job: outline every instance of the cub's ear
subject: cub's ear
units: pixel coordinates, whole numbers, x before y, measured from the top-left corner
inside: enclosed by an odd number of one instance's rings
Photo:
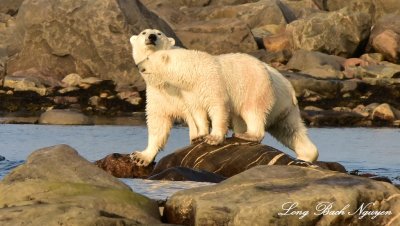
[[[167,53],[163,53],[161,56],[161,59],[163,63],[167,64],[169,61],[169,55]]]
[[[175,40],[172,38],[168,38],[168,39],[170,46],[171,47],[175,45]]]
[[[137,35],[133,35],[132,37],[131,35],[130,41],[131,45],[133,45],[138,36]]]

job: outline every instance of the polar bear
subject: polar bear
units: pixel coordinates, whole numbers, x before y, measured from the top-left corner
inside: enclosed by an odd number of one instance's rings
[[[181,119],[187,122],[189,129],[189,137],[191,141],[209,134],[208,120],[201,122],[202,128],[197,127],[191,115],[181,97],[180,91],[174,87],[156,79],[144,75],[143,77],[146,83],[146,94],[147,98],[146,109],[148,132],[148,144],[145,150],[132,152],[131,157],[139,166],[145,166],[151,163],[157,154],[165,145],[172,127],[174,120]],[[147,29],[130,38],[130,42],[132,46],[132,55],[135,63],[137,64],[147,58],[147,56],[159,50],[175,48],[175,39],[167,37],[164,33],[156,29]]]
[[[260,142],[264,136],[266,127],[268,132],[285,145],[295,151],[298,159],[310,162],[316,161],[318,154],[317,149],[307,136],[306,128],[302,122],[294,90],[289,81],[277,71],[250,55],[237,53],[214,56],[204,52],[194,50],[176,49],[156,51],[138,64],[139,70],[143,76],[148,78],[157,84],[167,84],[177,89],[187,109],[192,116],[197,128],[206,127],[201,123],[210,118],[212,127],[208,142],[212,144],[221,144],[228,129],[229,120],[231,120],[235,137],[246,140]]]

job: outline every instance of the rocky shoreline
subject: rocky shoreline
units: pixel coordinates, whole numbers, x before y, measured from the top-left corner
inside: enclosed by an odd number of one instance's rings
[[[228,140],[221,148],[200,143],[185,147],[163,158],[157,164],[145,168],[134,165],[125,154],[113,154],[93,164],[81,157],[76,150],[66,145],[58,145],[37,150],[30,155],[25,163],[11,171],[0,183],[0,225],[19,225],[23,224],[36,225],[76,224],[83,225],[220,225],[226,224],[235,225],[339,225],[396,225],[400,223],[398,216],[400,209],[400,190],[386,181],[379,178],[355,176],[347,174],[343,166],[337,163],[319,162],[315,165],[296,163],[293,158],[277,150],[267,146],[245,142],[233,138]],[[210,182],[215,184],[179,191],[166,200],[152,200],[135,192],[111,174],[120,177],[137,177],[158,180],[178,181],[183,180]]]
[[[68,109],[80,112],[89,117],[130,117],[134,113],[143,112],[145,103],[145,85],[132,61],[129,37],[147,28],[157,28],[176,40],[177,45],[190,49],[198,49],[214,54],[234,52],[244,52],[252,55],[280,70],[293,83],[306,125],[314,127],[337,126],[360,127],[400,127],[400,28],[399,1],[353,0],[349,1],[287,0],[271,1],[267,0],[251,1],[246,0],[198,1],[139,1],[90,4],[83,0],[56,2],[23,0],[17,1],[2,0],[0,7],[0,111],[1,123],[38,123],[41,114],[52,109]],[[90,120],[92,125],[97,120]],[[34,7],[35,14],[31,13]]]

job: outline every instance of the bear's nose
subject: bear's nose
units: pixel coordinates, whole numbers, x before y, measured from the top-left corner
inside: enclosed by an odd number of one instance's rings
[[[150,34],[148,37],[148,39],[152,41],[153,42],[155,42],[157,40],[157,36],[154,34]]]

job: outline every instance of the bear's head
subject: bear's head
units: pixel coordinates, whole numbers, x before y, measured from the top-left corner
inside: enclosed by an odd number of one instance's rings
[[[143,60],[137,64],[138,69],[140,73],[145,74],[152,74],[162,68],[165,69],[170,59],[170,57],[168,53],[168,51],[158,51],[148,56]]]
[[[136,64],[140,62],[148,56],[156,51],[161,50],[167,50],[172,48],[175,44],[175,39],[167,37],[164,33],[156,29],[145,29],[137,35],[135,35],[130,38],[130,42],[132,46],[133,56],[134,60]]]

